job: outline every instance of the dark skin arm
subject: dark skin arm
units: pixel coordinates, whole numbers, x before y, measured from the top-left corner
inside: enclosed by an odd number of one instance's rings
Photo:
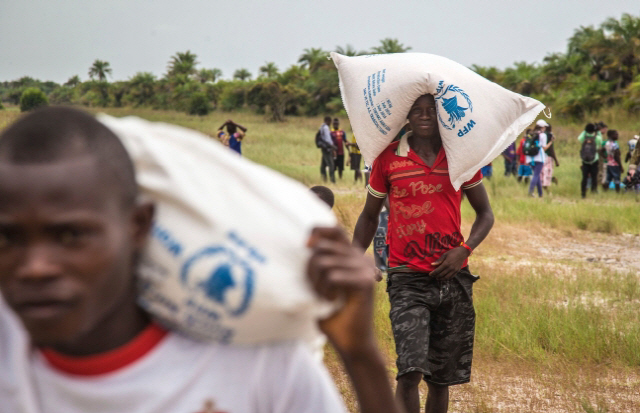
[[[373,326],[374,281],[371,275],[373,264],[364,257],[361,249],[351,245],[345,232],[338,228],[315,228],[311,236],[308,244],[312,251],[308,266],[308,276],[316,292],[321,296],[330,300],[340,297],[344,299],[344,306],[336,313],[319,323],[320,329],[325,333],[340,356],[350,377],[356,393],[362,413],[399,413],[403,411],[395,401],[388,378],[385,362],[377,347]]]
[[[620,166],[620,171],[621,173],[624,172],[624,169],[622,165],[621,158],[620,150],[618,149],[617,148],[614,154],[614,159]]]
[[[354,230],[352,245],[365,250],[369,247],[375,235],[379,221],[379,215],[383,207],[386,198],[379,198],[368,193],[367,196],[364,208],[359,217]]]
[[[466,243],[470,248],[475,249],[486,237],[492,228],[494,221],[494,217],[484,185],[482,183],[474,187],[464,191],[472,207],[476,213],[476,218],[472,226],[471,231]],[[440,279],[449,279],[456,275],[461,268],[464,261],[471,254],[466,248],[459,246],[448,251],[441,256],[437,261],[432,264],[438,268],[431,272],[431,276]]]

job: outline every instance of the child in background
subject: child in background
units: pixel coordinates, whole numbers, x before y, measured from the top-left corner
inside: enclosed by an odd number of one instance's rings
[[[524,180],[525,184],[528,183],[530,178],[532,174],[531,166],[527,164],[526,159],[526,155],[524,154],[523,147],[526,140],[526,136],[530,134],[531,130],[527,129],[525,133],[520,140],[518,146],[516,153],[518,156],[518,160],[519,164],[517,177],[518,183]]]
[[[606,178],[603,187],[605,190],[609,188],[611,181],[614,181],[615,192],[620,192],[620,177],[623,170],[621,164],[620,149],[617,142],[618,138],[618,132],[615,130],[608,130],[607,135],[608,139],[605,144],[604,148],[606,155]]]
[[[492,163],[490,163],[481,168],[482,176],[485,178],[490,179],[492,176]]]
[[[554,165],[559,166],[555,153],[554,147],[554,143],[555,137],[551,131],[551,125],[549,125],[546,130],[548,142],[550,142],[550,145],[545,152],[546,152],[547,158],[546,156],[541,176],[541,180],[543,188],[546,192],[550,192],[550,187],[552,182],[556,182],[557,185],[557,180],[553,175]]]
[[[503,151],[502,155],[504,159],[505,170],[504,175],[508,177],[511,173],[514,177],[518,175],[517,174],[517,164],[516,145],[514,141]]]
[[[331,208],[333,208],[335,199],[332,190],[325,186],[314,186],[309,189]]]
[[[625,163],[628,163],[630,159],[632,154],[634,151],[638,141],[640,139],[640,135],[634,135],[633,138],[628,141],[628,151],[625,157]]]
[[[362,156],[356,141],[355,135],[352,135],[352,141],[346,144],[349,152],[349,158],[347,161],[347,166],[351,165],[351,168],[354,172],[354,182],[357,182],[358,180],[362,180],[362,174],[360,169],[361,161]]]

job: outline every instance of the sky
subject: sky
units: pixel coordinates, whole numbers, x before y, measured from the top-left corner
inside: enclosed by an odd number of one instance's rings
[[[164,74],[171,56],[189,50],[198,56],[199,68],[220,68],[224,78],[230,79],[236,69],[246,68],[255,76],[260,66],[272,60],[282,70],[296,63],[305,48],[333,49],[350,44],[358,50],[367,50],[379,44],[382,38],[396,38],[413,51],[439,54],[466,65],[494,66],[503,69],[518,61],[539,62],[548,54],[566,51],[567,41],[579,26],[599,25],[608,17],[620,18],[623,13],[640,16],[640,2],[636,0],[522,0],[463,0],[441,1],[419,0],[296,0],[171,0],[0,0],[0,81],[17,79],[26,76],[63,83],[74,74],[87,81],[89,68],[95,59],[108,60],[113,71],[111,80],[126,80],[138,72],[151,72],[159,77]]]

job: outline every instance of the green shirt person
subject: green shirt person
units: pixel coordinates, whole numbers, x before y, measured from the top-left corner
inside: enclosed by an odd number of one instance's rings
[[[595,133],[596,148],[597,148],[594,160],[590,162],[585,162],[584,160],[581,162],[590,164],[597,163],[599,159],[599,153],[604,144],[602,136],[599,132]],[[595,134],[593,133],[587,133],[586,131],[582,131],[582,132],[578,137],[581,146],[587,136],[591,137]]]

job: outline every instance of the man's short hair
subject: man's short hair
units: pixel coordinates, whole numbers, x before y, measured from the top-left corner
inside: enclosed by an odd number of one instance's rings
[[[607,137],[609,138],[613,138],[614,136],[618,136],[618,134],[617,130],[608,130],[607,133]]]
[[[325,122],[330,122],[332,118],[329,116],[325,116],[324,121]]]
[[[119,138],[109,129],[90,114],[76,109],[65,107],[46,107],[29,113],[11,125],[0,134],[0,161],[16,164],[36,164],[51,163],[84,155],[95,156],[101,172],[121,191],[125,206],[134,205],[138,192],[133,163]]]
[[[585,130],[588,133],[594,133],[596,129],[595,125],[592,123],[590,123],[586,125]]]
[[[331,208],[333,207],[334,203],[334,195],[332,191],[328,187],[324,186],[315,186],[309,189],[313,192],[323,201]]]

